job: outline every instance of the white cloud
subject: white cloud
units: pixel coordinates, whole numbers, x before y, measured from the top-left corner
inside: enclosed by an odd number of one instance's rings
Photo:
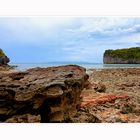
[[[46,52],[42,52],[45,58],[49,53],[53,55],[52,57],[57,60],[59,56],[65,60],[69,61],[73,60],[80,61],[93,61],[97,60],[101,62],[103,53],[105,49],[112,49],[135,46],[139,44],[140,40],[140,18],[118,17],[30,17],[26,18],[6,18],[4,19],[0,18],[0,29],[4,31],[4,33],[0,32],[1,39],[0,42],[5,47],[9,45],[11,47],[14,42],[7,43],[7,38],[2,34],[7,33],[8,37],[8,40],[13,39],[17,46],[20,47],[26,48],[31,46],[35,46],[40,48],[44,51],[46,47]],[[55,55],[53,50],[57,50],[57,52]]]
[[[88,34],[96,33],[94,34],[112,35],[117,35],[130,33],[138,31],[138,28],[140,31],[140,19],[138,18],[131,18],[125,17],[121,18],[117,17],[93,17],[89,18],[83,18],[81,21],[80,19],[81,25],[79,28],[75,29],[70,29],[67,31],[74,33],[85,34],[89,33]]]

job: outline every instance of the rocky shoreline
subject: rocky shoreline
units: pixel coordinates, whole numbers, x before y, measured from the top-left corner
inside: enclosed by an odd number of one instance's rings
[[[90,74],[89,79],[90,85],[85,89],[82,92],[83,102],[82,100],[81,106],[82,112],[83,112],[89,115],[98,119],[95,119],[95,122],[112,123],[117,123],[115,122],[124,123],[131,123],[135,122],[136,123],[140,122],[140,82],[139,84],[140,78],[140,68],[116,68],[118,69],[112,68],[114,69],[96,69],[90,70]]]
[[[9,69],[0,71],[0,122],[14,123],[18,123],[49,122],[56,122],[87,123],[112,123],[119,122],[123,123],[140,122],[140,80],[140,68],[130,68],[96,69],[91,69],[86,71],[86,69],[76,65],[68,65],[66,66],[62,66],[46,68],[35,68],[22,72]]]

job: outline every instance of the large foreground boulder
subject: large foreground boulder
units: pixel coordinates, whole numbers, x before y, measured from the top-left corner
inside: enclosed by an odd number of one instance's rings
[[[79,66],[75,65],[68,65],[64,66],[45,68],[36,68],[30,69],[24,72],[17,72],[6,74],[0,74],[0,121],[3,122],[69,122],[70,118],[75,114],[80,105],[81,101],[80,94],[84,87],[86,82],[87,82],[88,76],[85,69]]]

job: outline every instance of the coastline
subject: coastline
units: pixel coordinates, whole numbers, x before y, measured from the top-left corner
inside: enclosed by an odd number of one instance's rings
[[[78,65],[84,67],[88,70],[93,69],[106,69],[110,68],[108,69],[112,68],[110,69],[115,68],[140,68],[140,64],[111,64],[95,63],[75,63],[77,62],[73,63],[65,63],[61,62],[63,63],[10,63],[10,65],[15,66],[15,69],[22,71],[32,68],[39,67],[45,68],[50,67],[59,66],[64,65],[62,66],[69,65]]]
[[[129,123],[140,122],[140,90],[140,68],[128,68],[124,67],[126,68],[94,68],[86,69],[86,72],[89,76],[89,80],[88,78],[89,84],[83,90],[81,94],[82,99],[81,103],[81,107],[78,109],[77,114],[69,121],[73,122],[90,123],[88,122],[97,123],[117,123],[115,122],[124,123]],[[20,72],[21,71],[14,68],[7,68],[0,71],[1,76],[3,73],[7,74],[11,73]]]
[[[0,67],[0,73],[8,73],[17,72],[20,71],[15,68],[18,66],[12,65],[3,65],[1,66]]]
[[[140,82],[139,84],[140,78],[140,68],[117,68],[109,69],[111,68],[107,69],[93,69],[87,70],[88,75],[89,73],[89,78],[90,86],[89,86],[82,92],[83,102],[83,106],[88,110],[89,114],[91,114],[97,117],[102,122],[114,123],[115,122],[130,122],[128,123],[136,122],[140,122],[140,94]]]

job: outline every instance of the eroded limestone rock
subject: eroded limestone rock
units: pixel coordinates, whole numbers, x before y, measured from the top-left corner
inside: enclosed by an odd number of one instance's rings
[[[36,68],[30,69],[24,72],[17,72],[6,74],[0,74],[0,122],[22,122],[23,119],[26,122],[33,122],[34,119],[31,119],[31,115],[32,116],[39,119],[34,120],[41,122],[65,122],[71,118],[76,113],[77,109],[80,105],[81,99],[80,94],[83,89],[88,78],[88,76],[85,69],[79,66],[75,65],[69,65],[65,66],[45,68]],[[40,119],[38,117],[39,115]]]

